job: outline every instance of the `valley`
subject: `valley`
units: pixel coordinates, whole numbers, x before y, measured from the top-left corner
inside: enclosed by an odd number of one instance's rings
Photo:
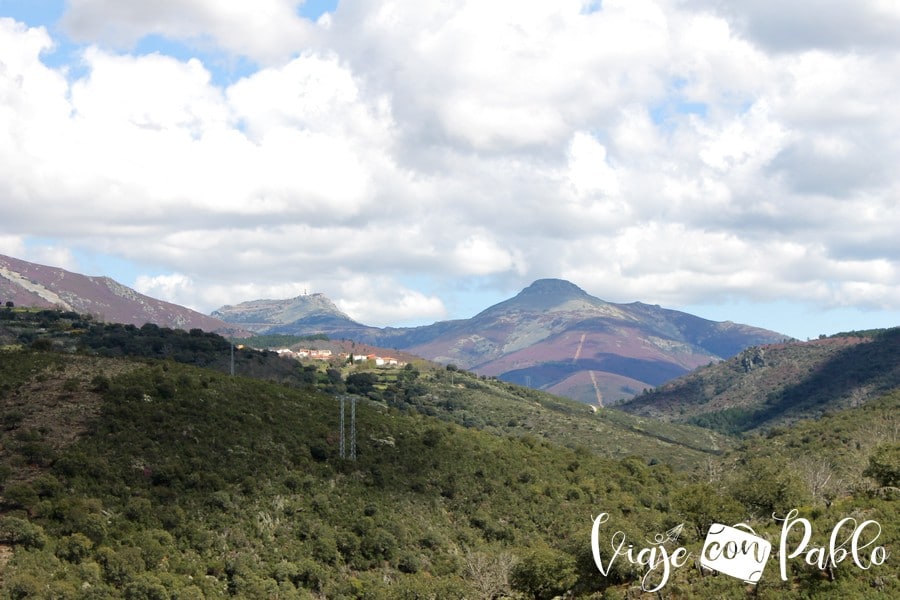
[[[362,598],[552,598],[564,593],[577,598],[640,596],[648,585],[637,562],[604,560],[602,572],[591,556],[591,522],[601,512],[630,539],[644,539],[662,531],[677,531],[672,542],[697,557],[712,522],[745,522],[762,536],[777,536],[781,525],[771,517],[794,510],[811,524],[815,544],[845,515],[860,515],[881,525],[879,544],[891,551],[900,539],[896,489],[898,473],[898,389],[875,391],[857,406],[837,406],[815,419],[799,414],[786,426],[735,436],[573,401],[451,366],[416,360],[399,370],[305,362],[250,348],[235,350],[235,376],[229,376],[230,342],[208,332],[100,323],[74,312],[0,307],[0,397],[2,498],[0,502],[0,592],[9,597]],[[792,560],[783,580],[772,563],[757,588],[691,568],[673,568],[660,591],[671,598],[806,597],[810,588],[847,598],[896,595],[900,588],[892,560],[867,572],[846,561],[827,568]],[[355,398],[352,426],[356,459],[341,456],[339,398]],[[848,348],[866,348],[866,361],[896,361],[894,345],[847,344]],[[736,364],[760,366],[751,351]]]

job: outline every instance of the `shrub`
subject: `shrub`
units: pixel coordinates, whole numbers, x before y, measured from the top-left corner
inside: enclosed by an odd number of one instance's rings
[[[575,561],[571,556],[549,548],[543,547],[531,551],[513,568],[511,578],[512,585],[515,589],[527,593],[537,600],[549,600],[566,592],[577,580]]]
[[[42,527],[24,519],[9,516],[0,519],[0,540],[8,544],[37,549],[43,548],[46,543],[47,538]]]
[[[900,444],[887,444],[878,447],[872,455],[870,456],[868,466],[863,474],[876,480],[881,487],[900,487]]]
[[[77,532],[69,536],[62,538],[58,543],[56,553],[57,557],[77,564],[87,557],[93,547],[93,543],[88,537],[81,533]]]

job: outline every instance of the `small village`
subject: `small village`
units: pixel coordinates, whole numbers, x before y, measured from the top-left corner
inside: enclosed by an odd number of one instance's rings
[[[314,360],[327,361],[336,359],[340,362],[351,362],[355,363],[370,362],[377,367],[404,367],[407,363],[391,356],[380,356],[372,353],[368,354],[356,354],[344,352],[335,354],[330,349],[300,349],[292,350],[288,348],[280,348],[275,351],[281,356],[298,360]]]

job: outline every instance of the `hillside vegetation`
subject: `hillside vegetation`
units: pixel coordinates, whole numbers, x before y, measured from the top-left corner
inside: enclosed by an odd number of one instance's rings
[[[900,386],[900,327],[861,334],[844,334],[819,340],[748,348],[729,360],[707,366],[663,385],[617,407],[627,412],[675,422],[696,424],[727,433],[737,433],[788,424],[799,419],[817,417],[834,410],[858,406]]]
[[[532,434],[571,447],[581,445],[594,453],[617,457],[636,455],[684,469],[703,461],[706,455],[719,453],[731,443],[727,438],[698,427],[676,425],[610,411],[598,411],[585,404],[448,367],[422,361],[403,369],[370,369],[364,364],[351,367],[334,363],[302,364],[269,351],[243,348],[233,350],[234,371],[238,374],[332,394],[356,393],[390,407],[417,412],[469,427],[501,434]],[[220,336],[195,329],[187,331],[149,325],[139,326],[93,322],[74,313],[49,310],[0,312],[0,338],[33,348],[85,353],[102,357],[134,357],[169,360],[229,373],[232,365],[231,343]]]
[[[53,322],[25,346],[16,341],[0,351],[0,472],[3,482],[0,522],[0,596],[10,598],[550,598],[562,595],[596,599],[640,596],[641,568],[620,557],[604,576],[593,562],[590,543],[591,519],[603,511],[637,550],[665,531],[677,531],[669,545],[685,546],[696,558],[711,522],[749,522],[759,534],[776,541],[779,527],[770,517],[797,508],[814,526],[813,543],[826,544],[831,527],[844,516],[877,520],[884,528],[878,542],[895,551],[898,542],[897,479],[896,393],[818,421],[743,441],[743,446],[718,455],[698,451],[694,465],[672,468],[663,457],[624,456],[580,443],[566,445],[562,431],[549,435],[540,419],[571,407],[504,383],[510,398],[544,411],[522,418],[531,428],[501,423],[507,414],[480,413],[474,394],[490,381],[446,369],[369,378],[364,371],[323,374],[304,384],[312,372],[295,363],[298,378],[273,381],[157,358],[119,356],[60,341],[67,336],[49,336]],[[825,570],[797,558],[790,562],[787,582],[779,580],[774,562],[756,589],[729,577],[711,577],[690,564],[672,571],[661,597],[681,598],[760,597],[892,598],[900,594],[895,561],[865,572],[846,561]],[[799,456],[835,456],[832,478],[844,483],[826,490],[815,477],[799,478]],[[351,398],[355,398],[356,459],[341,454],[339,401],[328,386],[346,395],[348,436]],[[609,427],[650,429],[652,422],[609,412]],[[416,384],[425,386],[432,398],[414,395],[405,400],[389,396]],[[199,345],[205,334],[188,332],[170,337]],[[466,428],[454,421],[454,414],[482,421]],[[265,365],[265,355],[248,353],[248,364]],[[635,431],[633,440],[654,438]],[[139,340],[140,327],[127,332]]]

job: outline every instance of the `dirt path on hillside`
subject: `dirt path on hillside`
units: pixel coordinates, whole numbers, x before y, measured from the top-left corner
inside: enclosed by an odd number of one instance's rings
[[[603,401],[602,394],[599,387],[594,371],[589,371],[590,376],[594,389],[597,401],[598,407],[603,407]]]
[[[578,347],[577,348],[575,354],[573,358],[573,362],[577,362],[581,354],[584,342],[586,338],[586,334],[584,332],[581,336]]]

